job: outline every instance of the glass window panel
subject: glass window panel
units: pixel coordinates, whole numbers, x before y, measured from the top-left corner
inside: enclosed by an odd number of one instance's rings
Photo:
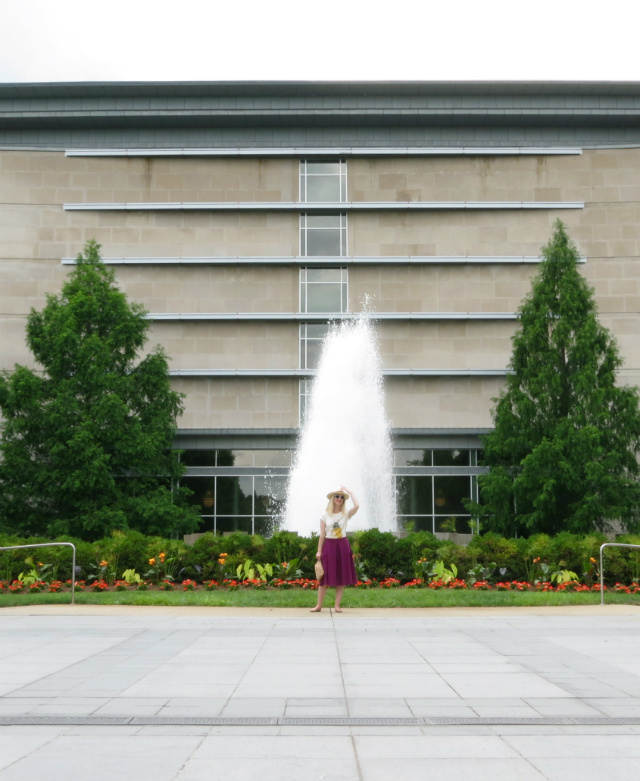
[[[329,215],[323,214],[318,215],[303,215],[303,219],[306,220],[306,229],[338,229],[343,226],[342,215],[338,214]]]
[[[341,311],[342,295],[341,285],[333,283],[317,283],[307,286],[307,312],[319,312],[328,313]]]
[[[213,476],[207,477],[189,477],[185,476],[179,481],[193,492],[188,500],[191,504],[200,506],[201,510],[203,514],[213,514],[215,502],[215,479]]]
[[[303,357],[305,365],[300,368],[306,369],[315,369],[318,367],[322,353],[322,348],[323,344],[322,340],[310,339],[305,343],[306,351]]]
[[[256,516],[254,520],[254,533],[266,537],[271,537],[279,528],[277,518],[269,516]]]
[[[455,521],[453,528],[446,517],[436,516],[435,521],[435,531],[440,532],[453,532],[460,534],[471,534],[470,520],[470,516],[453,516]]]
[[[433,532],[434,528],[433,521],[433,516],[398,516],[398,526],[408,532],[426,531]]]
[[[341,182],[339,176],[308,176],[306,183],[306,202],[337,202],[341,200]]]
[[[461,450],[453,449],[451,450],[433,450],[434,466],[469,466],[470,450]]]
[[[316,174],[325,175],[329,174],[336,175],[340,175],[342,166],[340,162],[310,162],[306,162],[306,173],[312,175]]]
[[[397,478],[398,510],[399,514],[403,515],[410,514],[430,514],[433,512],[432,501],[432,476],[404,476]]]
[[[256,476],[254,479],[255,503],[255,515],[267,515],[273,517],[280,517],[284,510],[284,506],[286,498],[287,482],[287,478],[283,477],[270,476],[260,477]]]
[[[217,450],[217,456],[216,465],[220,467],[220,466],[229,467],[235,465],[235,459],[234,452],[229,449]]]
[[[253,485],[252,485],[253,477],[217,477],[217,484],[216,511],[217,515],[251,515],[253,511],[252,502]]]
[[[203,450],[195,449],[193,450],[185,450],[181,455],[181,462],[186,466],[215,466],[216,460],[216,450]]]
[[[250,467],[254,466],[254,450],[234,450],[232,451],[220,451],[223,452],[230,452],[232,457],[232,465],[238,467]],[[218,466],[222,466],[223,464],[218,463]]]
[[[286,467],[291,465],[291,450],[260,450],[254,452],[254,465],[257,467],[269,467],[271,466]]]
[[[233,517],[219,516],[216,520],[216,532],[226,535],[239,532],[249,534],[253,533],[253,526],[251,517],[247,517],[243,518],[239,517]]]
[[[342,255],[342,243],[340,230],[318,230],[308,229],[306,237],[306,256],[314,257],[319,256],[334,256],[338,257]]]
[[[432,454],[432,450],[406,449],[398,449],[394,451],[394,462],[396,466],[431,466],[432,462],[431,458]]]
[[[461,500],[471,498],[471,481],[469,477],[465,476],[436,476],[434,479],[434,511],[436,515],[443,515],[447,516],[451,515],[468,514]]]
[[[307,283],[330,282],[338,283],[342,281],[342,268],[308,268],[306,271],[306,279]]]
[[[328,332],[329,328],[328,324],[306,324],[306,333],[307,337],[312,338],[317,338],[324,339]]]

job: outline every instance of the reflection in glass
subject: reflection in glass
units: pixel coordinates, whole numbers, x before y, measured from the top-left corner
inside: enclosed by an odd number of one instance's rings
[[[252,482],[253,478],[249,476],[236,476],[232,477],[220,476],[217,479],[216,515],[246,515],[250,516],[253,514],[252,489]]]
[[[195,449],[193,450],[184,450],[181,456],[181,462],[186,466],[216,466],[216,450]]]
[[[408,532],[426,531],[433,532],[433,516],[429,515],[427,516],[399,516],[399,527]]]
[[[406,449],[398,449],[394,451],[394,462],[396,466],[432,466],[432,450]]]
[[[435,466],[468,466],[470,462],[470,451],[454,449],[450,450],[441,450],[437,449],[433,451],[433,462]]]
[[[424,514],[429,515],[433,514],[432,499],[432,476],[404,476],[398,478],[396,483],[397,489],[398,501],[397,505],[399,514],[404,515]]]
[[[446,515],[444,516],[467,514],[462,500],[470,497],[471,484],[469,476],[434,476],[434,511],[436,515]]]
[[[254,479],[254,493],[255,507],[254,511],[256,515],[280,516],[283,511],[286,498],[287,478],[278,476],[270,476],[260,477],[256,476]]]
[[[458,534],[471,534],[470,520],[470,516],[451,516],[447,517],[435,516],[435,532],[446,532],[450,533],[453,531]],[[454,523],[453,529],[451,526],[451,519]]]
[[[223,534],[237,532],[243,532],[247,534],[252,534],[252,521],[251,517],[232,517],[218,516],[216,523],[217,532]]]

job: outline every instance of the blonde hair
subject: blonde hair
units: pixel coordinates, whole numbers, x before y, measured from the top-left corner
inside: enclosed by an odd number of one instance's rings
[[[325,512],[335,514],[334,509],[334,496],[332,495],[330,499]],[[340,514],[346,514],[346,504],[349,498],[345,498],[343,502],[342,509]],[[340,494],[346,497],[346,494]]]

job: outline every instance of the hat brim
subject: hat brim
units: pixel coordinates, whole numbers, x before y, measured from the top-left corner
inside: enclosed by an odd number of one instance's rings
[[[341,495],[345,496],[345,501],[351,498],[348,492],[341,490],[336,490],[327,494],[327,499],[331,499],[336,495]]]

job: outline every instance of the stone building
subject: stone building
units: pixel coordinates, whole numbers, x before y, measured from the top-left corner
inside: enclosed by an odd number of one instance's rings
[[[614,333],[625,362],[619,382],[640,384],[638,333],[640,262],[640,84],[623,83],[254,83],[0,84],[0,368],[33,363],[24,341],[25,318],[31,307],[42,308],[47,292],[56,292],[87,239],[97,238],[122,290],[145,306],[153,323],[150,343],[162,343],[170,354],[174,387],[187,395],[175,445],[185,450],[187,477],[203,512],[202,529],[266,531],[281,502],[308,390],[327,323],[361,309],[366,298],[375,314],[384,370],[402,518],[418,528],[437,529],[454,517],[459,531],[468,530],[462,498],[473,494],[481,434],[490,427],[492,401],[504,380],[517,311],[557,218],[564,222],[584,258],[584,275],[595,289],[602,323]]]

